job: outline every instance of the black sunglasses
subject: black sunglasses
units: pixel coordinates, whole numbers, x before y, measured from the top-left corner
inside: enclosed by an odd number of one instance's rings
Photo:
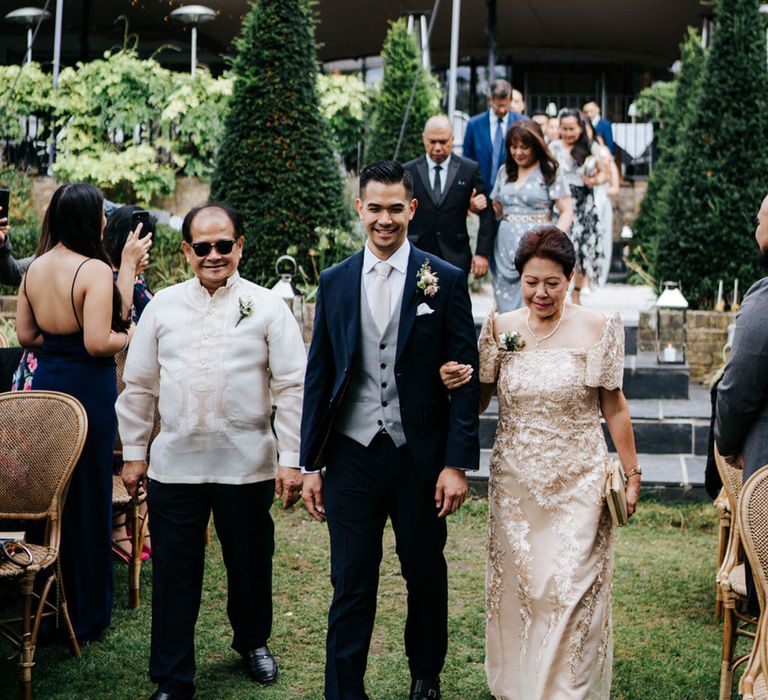
[[[202,242],[194,243],[190,244],[195,254],[199,257],[206,257],[211,251],[214,246],[219,254],[224,255],[230,254],[237,240],[219,240],[214,243]]]

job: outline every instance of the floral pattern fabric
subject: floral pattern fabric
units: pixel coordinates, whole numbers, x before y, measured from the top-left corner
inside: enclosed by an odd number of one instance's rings
[[[601,427],[599,407],[599,388],[621,388],[623,373],[623,326],[617,313],[608,318],[598,343],[594,347],[507,351],[499,348],[493,334],[493,311],[485,323],[480,339],[480,382],[495,384],[499,402],[498,427],[490,464],[487,599],[486,670],[491,691],[498,700],[584,700],[610,697],[612,650],[611,617],[611,586],[613,567],[613,535],[610,517],[604,503],[603,487],[611,462]]]

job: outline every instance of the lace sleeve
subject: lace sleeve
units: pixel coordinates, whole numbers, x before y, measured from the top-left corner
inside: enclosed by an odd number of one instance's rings
[[[500,360],[500,356],[497,342],[495,338],[494,327],[496,315],[496,308],[494,304],[488,314],[483,324],[479,338],[478,345],[480,360],[480,365],[479,382],[486,384],[495,384],[497,378]]]
[[[587,353],[585,377],[585,385],[592,387],[601,387],[611,390],[622,388],[624,367],[624,328],[619,313],[613,313],[606,322],[599,341]]]

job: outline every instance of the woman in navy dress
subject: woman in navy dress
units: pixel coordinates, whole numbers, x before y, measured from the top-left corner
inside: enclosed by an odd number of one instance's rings
[[[31,389],[60,391],[76,397],[83,405],[88,417],[88,431],[85,446],[73,473],[63,513],[60,555],[65,592],[76,635],[82,641],[97,639],[110,622],[113,596],[111,537],[112,454],[115,443],[116,425],[114,406],[116,398],[116,375],[114,355],[128,345],[131,330],[121,311],[122,303],[102,241],[104,221],[103,195],[92,185],[78,183],[61,186],[55,193],[48,208],[44,226],[51,238],[51,249],[30,264],[20,290],[17,314],[17,334],[21,346],[36,349],[37,363]]]

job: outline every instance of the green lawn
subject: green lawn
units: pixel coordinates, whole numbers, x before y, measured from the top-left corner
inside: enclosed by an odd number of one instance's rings
[[[717,697],[721,629],[713,619],[714,593],[714,558],[717,524],[715,508],[709,505],[671,505],[644,501],[631,526],[619,531],[613,604],[615,631],[613,699],[620,700],[710,700]],[[327,532],[300,508],[290,512],[276,511],[277,551],[275,562],[275,621],[271,647],[282,669],[278,683],[262,690],[242,674],[238,656],[229,648],[230,633],[225,611],[226,585],[217,540],[209,546],[203,602],[197,630],[198,698],[262,698],[266,700],[321,699],[326,615],[330,597]],[[35,697],[48,699],[147,698],[154,688],[148,680],[150,565],[142,573],[143,605],[136,611],[126,609],[126,569],[116,567],[117,600],[113,624],[103,641],[83,648],[81,660],[72,659],[64,647],[40,648],[34,673]],[[445,699],[490,700],[483,673],[484,581],[486,501],[474,499],[450,520],[448,552],[451,593],[449,654],[442,680]],[[367,688],[373,700],[405,698],[409,679],[402,648],[405,596],[391,533],[388,529],[382,573],[378,616],[367,673]],[[15,697],[15,666],[2,645],[0,697]]]

